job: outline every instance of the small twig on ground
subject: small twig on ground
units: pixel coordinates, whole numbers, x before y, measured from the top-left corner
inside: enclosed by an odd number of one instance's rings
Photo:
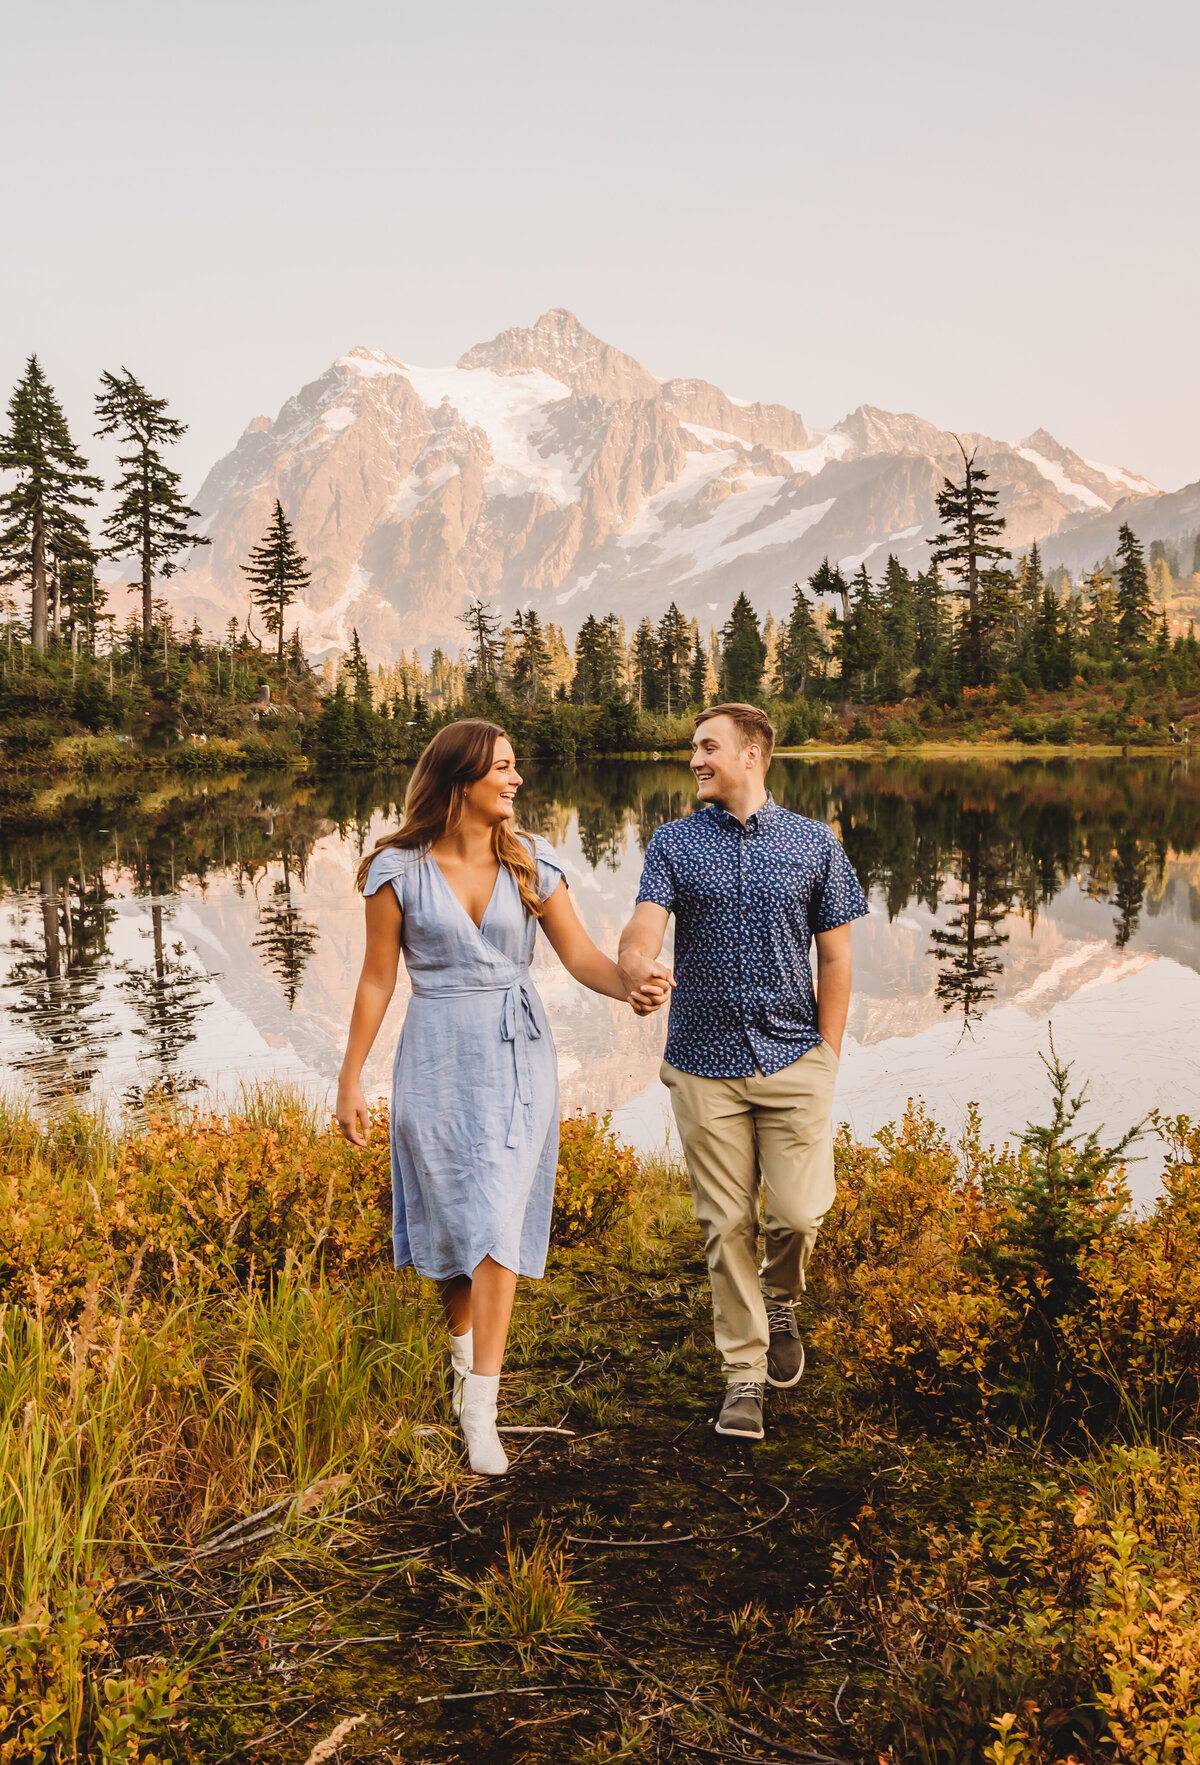
[[[520,1729],[539,1727],[562,1722],[580,1715],[589,1714],[586,1705],[554,1713],[540,1718],[522,1719],[510,1725],[498,1738],[503,1739]]]
[[[840,1714],[840,1700],[850,1682],[850,1674],[847,1674],[842,1681],[834,1700],[834,1715],[842,1726],[851,1726],[850,1719],[842,1718]]]
[[[497,1433],[502,1434],[521,1436],[552,1435],[572,1438],[576,1438],[576,1431],[562,1427],[550,1426],[535,1426],[497,1425]]]
[[[631,1289],[612,1295],[608,1295],[581,1307],[573,1307],[569,1304],[562,1310],[552,1315],[550,1321],[557,1323],[569,1316],[578,1317],[607,1305],[627,1299],[641,1297]]]
[[[529,1687],[512,1687],[456,1693],[441,1693],[419,1698],[415,1700],[417,1706],[438,1702],[468,1701],[490,1699],[495,1697],[529,1695],[541,1695],[561,1688],[551,1685]]]

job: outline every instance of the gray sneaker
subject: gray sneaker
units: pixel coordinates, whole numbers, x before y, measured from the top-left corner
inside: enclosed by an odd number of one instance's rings
[[[763,1416],[763,1386],[756,1382],[735,1382],[728,1386],[723,1405],[714,1429],[718,1434],[757,1440],[764,1437]]]
[[[790,1388],[799,1383],[805,1368],[805,1350],[798,1333],[793,1307],[789,1304],[768,1305],[767,1317],[769,1332],[767,1382],[774,1388]]]

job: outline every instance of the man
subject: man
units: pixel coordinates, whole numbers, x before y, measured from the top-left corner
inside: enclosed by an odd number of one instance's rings
[[[668,975],[659,958],[670,913],[675,913],[675,984],[661,1076],[670,1091],[710,1270],[715,1336],[728,1385],[716,1432],[751,1439],[762,1439],[764,1382],[783,1389],[799,1383],[805,1363],[793,1311],[821,1222],[834,1198],[831,1106],[851,987],[850,922],[868,912],[868,903],[841,846],[828,826],[777,807],[765,784],[776,732],[762,711],[747,704],[723,704],[697,715],[691,764],[700,806],[695,814],[659,827],[648,846],[636,908],[620,939],[618,965],[631,995]],[[757,1265],[760,1194],[763,1206],[764,1256]],[[818,956],[815,992],[808,954],[814,937]]]

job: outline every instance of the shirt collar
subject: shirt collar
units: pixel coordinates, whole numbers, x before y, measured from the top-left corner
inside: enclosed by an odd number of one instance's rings
[[[766,801],[759,809],[750,815],[745,824],[745,830],[749,833],[756,833],[760,825],[766,823],[776,813],[778,808],[771,792],[768,791]],[[740,830],[743,825],[736,816],[719,804],[706,804],[705,808],[708,813],[725,824]]]

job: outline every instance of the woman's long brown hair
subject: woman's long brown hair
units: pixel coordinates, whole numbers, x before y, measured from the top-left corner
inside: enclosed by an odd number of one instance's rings
[[[378,852],[392,848],[410,849],[427,848],[453,830],[461,817],[464,792],[468,786],[487,775],[493,763],[496,740],[507,736],[501,727],[482,719],[464,719],[448,724],[432,738],[417,761],[406,792],[402,823],[397,831],[381,840],[362,860],[356,873],[356,888],[363,890],[371,862]],[[515,880],[523,903],[531,914],[540,918],[544,906],[537,892],[538,871],[527,836],[519,836],[506,821],[493,829],[492,844],[493,854]]]

